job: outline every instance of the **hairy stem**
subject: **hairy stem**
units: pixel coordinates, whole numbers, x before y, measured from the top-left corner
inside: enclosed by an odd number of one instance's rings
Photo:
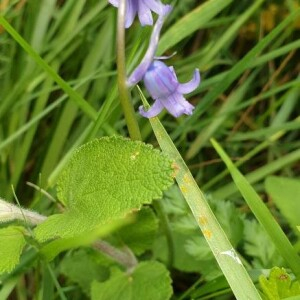
[[[105,254],[111,258],[115,261],[122,265],[126,268],[128,272],[131,272],[138,263],[137,259],[136,258],[132,252],[127,246],[123,247],[123,250],[118,249],[108,243],[108,242],[101,240],[100,241],[96,241],[93,245],[94,248],[101,251],[101,252]]]
[[[0,199],[0,223],[5,222],[16,220],[21,220],[25,221],[31,225],[37,225],[45,221],[47,217],[37,213],[33,211],[27,210],[15,205]],[[100,240],[93,243],[93,247],[111,258],[115,261],[122,265],[126,268],[128,272],[131,272],[138,263],[137,259],[130,249],[126,246],[123,247],[123,249],[118,249],[111,245],[105,241]]]
[[[27,222],[32,225],[37,225],[41,223],[46,220],[47,217],[44,216],[37,213],[33,211],[27,210],[12,204],[0,199],[0,223],[5,222],[7,222],[15,220],[22,220]]]

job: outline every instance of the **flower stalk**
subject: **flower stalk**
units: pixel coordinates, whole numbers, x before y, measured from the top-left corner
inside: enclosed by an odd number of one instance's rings
[[[130,138],[133,140],[141,140],[141,135],[140,131],[133,106],[131,100],[130,94],[128,88],[126,84],[126,76],[125,53],[125,20],[126,4],[126,0],[120,0],[120,3],[118,11],[117,34],[117,60],[118,78],[118,82],[119,96],[122,108],[124,113],[125,119],[128,129]]]

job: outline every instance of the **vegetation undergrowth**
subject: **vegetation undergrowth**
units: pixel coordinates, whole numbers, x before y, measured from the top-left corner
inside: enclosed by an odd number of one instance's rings
[[[179,82],[188,82],[195,68],[200,70],[201,84],[185,98],[195,107],[192,115],[185,115],[175,118],[163,109],[159,116],[148,119],[138,113],[140,106],[148,107],[154,103],[142,82],[128,90],[124,80],[137,66],[147,50],[152,31],[152,26],[141,27],[137,18],[126,33],[122,49],[117,9],[104,0],[15,0],[0,2],[0,299],[117,299],[147,300],[224,299],[300,299],[300,104],[299,54],[300,40],[300,7],[297,0],[263,0],[245,1],[223,0],[165,0],[174,8],[164,21],[156,54],[169,66],[174,66]],[[153,13],[154,23],[161,18]]]

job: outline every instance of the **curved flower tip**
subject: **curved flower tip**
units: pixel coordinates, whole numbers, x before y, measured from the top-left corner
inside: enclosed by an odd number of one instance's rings
[[[160,2],[160,0],[127,0],[126,5],[125,27],[128,28],[131,26],[136,15],[138,15],[138,17],[142,26],[149,25],[153,25],[153,20],[151,11],[152,11],[159,15],[165,15],[169,13],[172,8],[170,5],[165,5]],[[120,0],[108,0],[114,7],[119,7]]]
[[[160,32],[162,28],[165,19],[172,8],[170,5],[167,5],[163,6],[163,14],[159,15],[159,16],[154,26],[151,36],[149,45],[147,50],[142,60],[129,77],[126,83],[128,87],[131,87],[135,85],[140,81],[141,81],[145,74],[148,69],[152,63],[154,59],[158,44],[159,40]],[[163,59],[168,57],[162,57]]]
[[[182,114],[191,115],[193,111],[194,107],[185,99],[183,95],[191,92],[197,88],[200,83],[200,73],[198,69],[195,70],[192,80],[187,83],[182,84],[178,82],[177,77],[173,68],[166,66],[162,61],[154,61],[148,69],[143,79],[147,90],[151,96],[155,101],[152,107],[148,111],[144,111],[140,106],[140,114],[145,117],[150,118],[159,114],[164,107],[175,117],[181,116]]]
[[[159,12],[159,15],[165,16],[169,14],[172,10],[173,9],[172,5],[162,5],[162,9],[160,14]]]
[[[163,104],[159,101],[155,101],[151,108],[147,111],[144,110],[143,106],[140,106],[139,108],[139,112],[143,117],[150,118],[157,116],[163,109],[164,108]]]

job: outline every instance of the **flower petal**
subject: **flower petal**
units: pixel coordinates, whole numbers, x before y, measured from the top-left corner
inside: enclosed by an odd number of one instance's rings
[[[160,2],[161,1],[151,0],[142,0],[142,1],[144,4],[146,6],[154,12],[159,15],[163,15],[168,13],[170,8],[170,5],[165,5]]]
[[[107,1],[115,7],[118,7],[119,5],[119,0],[109,0]]]
[[[141,0],[140,1],[138,11],[138,15],[140,22],[142,26],[149,25],[153,25],[153,20],[150,8],[145,3],[145,1]]]
[[[157,116],[162,110],[164,107],[160,101],[158,100],[156,100],[150,109],[147,111],[144,110],[143,106],[140,106],[139,108],[139,112],[143,117],[150,118]]]
[[[126,3],[126,9],[125,24],[125,28],[129,28],[132,24],[137,13],[138,9],[138,3],[137,5],[136,0],[128,0]]]
[[[142,26],[147,25],[153,25],[152,11],[156,13],[161,17],[165,17],[172,9],[172,5],[166,5],[162,4],[160,0],[126,0],[126,6],[125,27],[127,28],[131,26],[137,13]],[[120,4],[120,0],[108,0],[109,3],[118,8]]]
[[[171,12],[173,8],[172,5],[163,5],[162,8],[162,10],[159,14],[159,15],[166,16]]]
[[[174,77],[178,82],[177,76],[175,70],[173,66],[170,66],[169,69],[174,76]]]
[[[171,114],[175,117],[178,117],[182,115],[182,114],[191,115],[193,111],[194,107],[194,106],[189,103],[180,93],[175,92],[170,96],[169,97],[164,99],[160,99],[163,105],[168,111]]]
[[[179,85],[177,89],[177,93],[178,92],[182,94],[187,94],[193,91],[199,86],[201,78],[200,79],[200,74],[199,69],[195,69],[193,78],[188,83],[180,84]]]
[[[170,70],[163,62],[159,61],[154,61],[148,69],[143,79],[147,90],[153,99],[165,98],[174,93],[177,89],[179,84],[173,74]]]

